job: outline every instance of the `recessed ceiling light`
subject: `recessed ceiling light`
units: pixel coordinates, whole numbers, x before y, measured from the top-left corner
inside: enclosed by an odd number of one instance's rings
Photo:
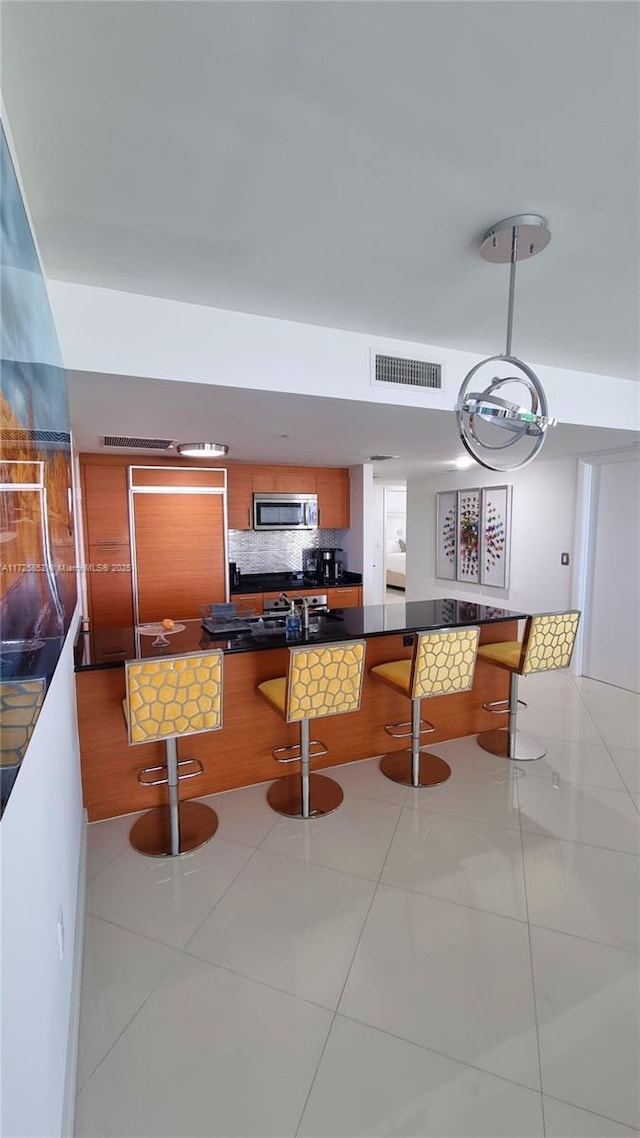
[[[373,462],[378,462],[387,461],[399,458],[401,456],[395,455],[375,454],[367,457],[364,461]]]
[[[229,448],[226,444],[202,442],[203,443],[195,443],[179,444],[176,449],[180,455],[188,457],[201,458],[207,458],[223,456],[227,454]]]
[[[474,461],[470,456],[465,456],[459,458],[455,460],[455,466],[459,469],[466,469],[474,465]]]

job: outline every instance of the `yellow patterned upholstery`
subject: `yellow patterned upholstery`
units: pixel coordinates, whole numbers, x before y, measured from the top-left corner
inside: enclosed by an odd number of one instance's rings
[[[528,618],[523,642],[506,642],[482,646],[478,654],[489,662],[513,672],[524,675],[542,671],[567,667],[570,662],[580,618],[580,612],[576,610],[563,613],[548,613],[535,615]]]
[[[0,766],[11,766],[19,764],[23,758],[44,701],[45,689],[45,682],[43,678],[28,680],[13,680],[0,683]]]
[[[275,710],[284,717],[286,713],[287,683],[287,678],[283,676],[263,682],[257,687],[260,693],[273,708]]]
[[[410,693],[412,668],[413,662],[411,658],[409,659],[396,661],[374,666],[371,671],[404,694],[409,695]]]
[[[356,711],[360,705],[365,653],[365,641],[352,641],[345,643],[291,649],[287,690],[287,722],[310,718],[318,718]]]
[[[216,730],[222,726],[223,656],[221,649],[208,652],[142,661],[131,661],[126,664],[126,678],[129,742],[135,744]]]
[[[288,677],[281,677],[261,683],[256,690],[289,722],[326,717],[359,710],[360,704],[365,653],[365,641],[346,642],[290,649]]]
[[[478,655],[496,665],[511,671],[519,669],[522,655],[522,644],[516,640],[515,642],[504,642],[486,645],[478,648]]]
[[[580,617],[578,610],[564,613],[552,613],[535,615],[531,618],[522,669],[523,674],[567,667],[570,662],[573,650]]]
[[[412,699],[418,699],[467,691],[472,687],[479,634],[479,629],[474,627],[418,633],[412,660],[404,660],[378,665],[371,669],[377,676],[404,693]]]

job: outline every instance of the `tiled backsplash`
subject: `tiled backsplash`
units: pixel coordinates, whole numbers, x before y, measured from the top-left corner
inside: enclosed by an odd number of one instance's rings
[[[336,529],[320,529],[313,531],[285,531],[265,532],[228,530],[229,560],[236,562],[238,569],[245,573],[278,572],[283,571],[296,572],[302,569],[303,550],[314,547],[343,547],[346,530]]]

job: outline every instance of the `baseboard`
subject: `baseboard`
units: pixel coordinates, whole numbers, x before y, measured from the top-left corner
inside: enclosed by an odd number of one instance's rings
[[[87,812],[83,811],[84,824],[82,830],[78,874],[73,969],[66,1059],[61,1138],[73,1138],[74,1130],[80,1011],[82,982],[86,892]]]

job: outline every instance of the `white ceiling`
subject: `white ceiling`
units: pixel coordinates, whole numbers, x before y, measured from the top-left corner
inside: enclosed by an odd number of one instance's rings
[[[513,349],[526,359],[623,377],[638,378],[638,91],[640,8],[635,2],[491,2],[209,2],[38,2],[3,3],[3,94],[47,272],[57,278],[487,353],[503,348],[507,290],[507,267],[486,264],[477,254],[477,243],[487,225],[512,213],[534,211],[547,216],[553,236],[547,251],[519,267]],[[367,423],[384,414],[389,432],[376,444],[392,450],[392,413],[370,408]]]
[[[455,415],[450,412],[207,385],[91,373],[71,372],[68,377],[74,445],[81,451],[101,451],[103,434],[172,439],[176,442],[215,441],[229,444],[229,461],[313,465],[359,465],[375,454],[397,454],[399,459],[374,465],[374,476],[391,481],[452,470],[455,459],[465,454],[457,435]],[[640,445],[638,432],[560,425],[550,430],[537,463],[550,458],[618,451]]]

